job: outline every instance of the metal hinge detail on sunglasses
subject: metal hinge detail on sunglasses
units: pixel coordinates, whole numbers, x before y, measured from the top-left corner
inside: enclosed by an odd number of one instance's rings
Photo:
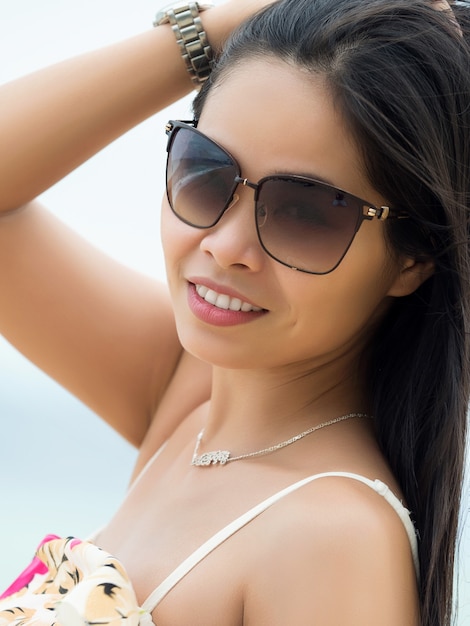
[[[371,219],[376,218],[381,221],[385,221],[389,218],[401,219],[405,219],[409,217],[407,213],[403,211],[393,211],[390,207],[386,206],[377,207],[373,207],[365,205],[364,207],[365,213],[364,212],[365,217]]]
[[[372,207],[366,207],[366,216],[370,218],[374,218],[375,217],[382,221],[384,221],[389,217],[390,213],[390,207],[384,206],[378,208]]]

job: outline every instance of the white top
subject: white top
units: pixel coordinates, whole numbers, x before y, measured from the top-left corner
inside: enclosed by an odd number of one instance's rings
[[[418,546],[415,528],[410,518],[410,513],[401,502],[381,480],[371,480],[363,476],[346,472],[328,472],[310,476],[291,485],[268,498],[223,528],[196,550],[175,569],[149,596],[141,607],[143,611],[151,613],[167,594],[172,590],[175,585],[209,554],[231,536],[274,504],[291,493],[315,480],[327,477],[341,477],[356,480],[368,486],[385,499],[393,508],[403,523],[409,539],[417,578],[419,578]]]

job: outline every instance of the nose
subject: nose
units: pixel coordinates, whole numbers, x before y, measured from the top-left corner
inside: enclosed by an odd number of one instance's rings
[[[226,269],[235,267],[248,269],[252,271],[259,271],[265,261],[266,256],[259,242],[254,216],[254,201],[252,185],[244,179],[236,180],[240,184],[233,196],[232,201],[216,225],[206,230],[200,246],[205,253],[211,255],[220,267]]]

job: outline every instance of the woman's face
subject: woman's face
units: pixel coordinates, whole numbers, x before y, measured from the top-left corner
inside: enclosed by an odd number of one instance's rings
[[[387,308],[400,280],[400,270],[385,244],[383,224],[376,220],[364,221],[342,263],[327,275],[314,275],[292,270],[269,257],[260,246],[255,227],[253,189],[239,185],[237,192],[238,199],[214,227],[205,230],[192,227],[179,220],[172,212],[165,197],[163,202],[162,235],[168,278],[180,339],[187,350],[204,360],[223,367],[256,369],[275,368],[296,364],[306,368],[317,367],[347,355],[358,355],[364,347],[372,329]],[[243,176],[254,182],[273,174],[297,174],[330,181],[334,185],[379,206],[385,202],[369,184],[362,171],[360,156],[322,80],[275,59],[258,60],[242,63],[212,90],[204,107],[198,128],[229,151],[238,162]],[[248,311],[232,311],[222,307],[240,308],[240,299]]]

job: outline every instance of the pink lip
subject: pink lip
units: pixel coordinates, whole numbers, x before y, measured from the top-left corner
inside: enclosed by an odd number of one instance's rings
[[[197,294],[195,284],[203,284],[209,288],[234,298],[238,298],[245,302],[249,302],[240,295],[229,289],[222,287],[218,287],[209,281],[200,279],[194,279],[194,283],[189,281],[188,286],[188,304],[192,312],[197,318],[206,323],[217,326],[230,326],[247,323],[253,321],[266,314],[266,310],[245,312],[239,311],[234,311],[221,309],[207,302]]]

